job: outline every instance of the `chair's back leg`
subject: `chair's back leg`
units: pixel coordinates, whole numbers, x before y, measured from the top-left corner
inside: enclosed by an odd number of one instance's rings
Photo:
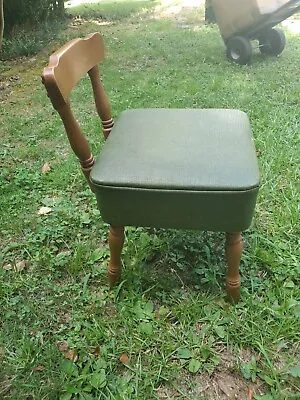
[[[114,122],[111,116],[111,111],[109,102],[102,84],[98,65],[95,65],[88,73],[91,80],[97,112],[102,122],[103,133],[106,140],[108,137],[114,124]],[[110,260],[108,266],[108,279],[110,287],[113,287],[120,279],[122,267],[121,254],[124,242],[124,227],[116,227],[110,226],[109,238]]]
[[[119,280],[121,275],[122,265],[121,258],[121,254],[124,242],[124,227],[116,227],[110,226],[109,241],[110,255],[110,259],[108,267],[108,279],[110,287],[113,287]]]
[[[228,298],[231,302],[238,302],[240,295],[240,285],[241,287],[239,271],[240,263],[241,258],[243,249],[243,243],[241,231],[236,233],[226,233],[226,237],[225,250],[227,263],[228,267],[226,279],[226,287]]]

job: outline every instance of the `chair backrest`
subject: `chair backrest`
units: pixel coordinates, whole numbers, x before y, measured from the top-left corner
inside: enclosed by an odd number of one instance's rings
[[[62,47],[50,56],[48,65],[44,70],[42,74],[42,81],[46,88],[49,97],[54,107],[59,113],[65,127],[72,149],[79,159],[83,171],[92,189],[92,187],[89,177],[91,169],[94,163],[94,157],[92,156],[88,142],[82,132],[71,110],[68,99],[72,90],[81,77],[88,73],[92,84],[93,92],[97,111],[102,123],[104,136],[107,138],[113,126],[113,121],[111,115],[110,106],[101,82],[98,63],[104,59],[104,50],[103,39],[99,33],[94,33],[83,39],[75,39],[67,43]]]

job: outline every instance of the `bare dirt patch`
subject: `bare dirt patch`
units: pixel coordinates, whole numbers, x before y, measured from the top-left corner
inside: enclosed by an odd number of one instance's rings
[[[205,372],[195,375],[187,374],[181,374],[176,381],[173,388],[167,387],[160,387],[157,392],[160,399],[187,398],[191,400],[252,400],[254,395],[261,395],[266,393],[264,385],[260,380],[254,383],[248,381],[236,374],[225,371],[223,372],[219,371],[210,375]]]
[[[200,27],[204,24],[204,10],[205,0],[181,0],[177,1],[171,0],[162,0],[160,4],[155,7],[154,14],[154,18],[159,19],[168,19],[172,20],[184,29],[188,29]]]
[[[239,359],[247,360],[251,359],[252,353],[250,349],[237,357],[230,348],[224,348],[218,352],[220,359],[220,363],[212,374],[205,371],[200,372],[194,375],[186,371],[181,373],[171,386],[166,385],[158,388],[157,393],[160,399],[172,399],[176,398],[181,399],[189,398],[191,400],[253,400],[254,395],[264,395],[267,391],[267,387],[265,383],[258,378],[253,382],[246,379],[238,372],[239,368]]]

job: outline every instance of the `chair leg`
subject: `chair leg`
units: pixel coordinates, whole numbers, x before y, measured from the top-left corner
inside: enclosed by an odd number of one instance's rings
[[[116,227],[110,226],[109,239],[110,256],[110,260],[108,266],[108,277],[109,285],[111,288],[117,283],[120,278],[122,269],[121,254],[124,242],[124,227]]]
[[[240,280],[239,269],[243,248],[243,243],[241,231],[236,233],[226,233],[226,239],[225,250],[227,263],[228,267],[226,279],[226,286],[227,294],[229,301],[234,303],[238,302],[240,295],[240,287],[241,285]]]

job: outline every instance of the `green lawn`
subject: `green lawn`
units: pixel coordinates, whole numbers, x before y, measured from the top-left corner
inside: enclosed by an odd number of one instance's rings
[[[226,62],[224,46],[216,27],[203,26],[203,9],[185,9],[179,14],[169,14],[153,0],[80,6],[71,10],[75,17],[47,48],[34,57],[0,62],[1,191],[0,313],[0,398],[21,400],[76,399],[183,399],[202,400],[249,399],[274,400],[299,399],[300,354],[299,231],[299,95],[300,37],[287,33],[287,47],[280,58],[264,58],[256,50],[252,65],[242,67]],[[108,253],[107,236],[108,230],[97,210],[96,203],[83,178],[68,144],[61,122],[53,110],[41,84],[40,75],[50,53],[65,41],[95,31],[101,32],[105,39],[107,58],[101,68],[105,86],[110,98],[114,118],[125,108],[149,107],[192,108],[238,108],[249,114],[260,164],[262,183],[253,225],[244,235],[245,247],[241,268],[242,278],[241,301],[234,307],[224,301],[224,273],[223,234],[134,228],[127,228],[122,283],[109,293],[106,276]],[[82,79],[72,98],[74,108],[96,154],[100,151],[103,142],[90,91],[88,79]],[[42,206],[52,208],[48,214],[37,215]],[[51,164],[50,172],[42,173],[41,169],[46,162]]]

